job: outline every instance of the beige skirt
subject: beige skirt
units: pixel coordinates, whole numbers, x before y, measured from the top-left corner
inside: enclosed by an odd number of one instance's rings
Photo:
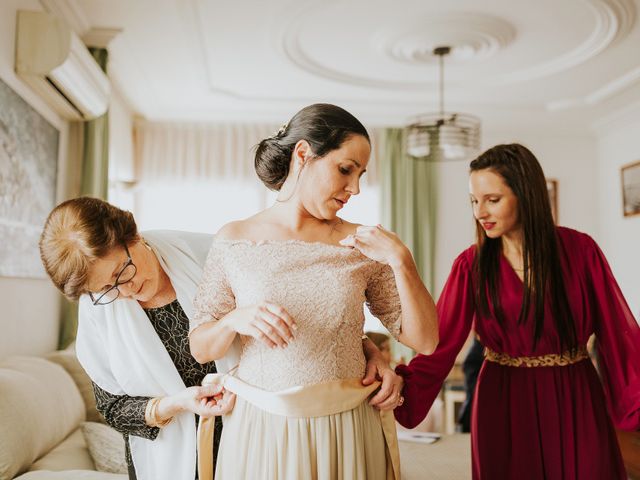
[[[224,418],[224,425],[215,474],[216,480],[249,479],[282,480],[400,480],[399,455],[392,411],[381,413],[368,405],[367,398],[376,386],[362,387],[359,379],[344,380],[290,389],[283,392],[268,392],[249,385],[233,377],[220,377],[216,380],[224,382],[226,388],[238,394],[234,410]],[[199,430],[199,470],[201,479],[211,478],[211,457],[205,453],[211,451],[211,420],[202,420]]]

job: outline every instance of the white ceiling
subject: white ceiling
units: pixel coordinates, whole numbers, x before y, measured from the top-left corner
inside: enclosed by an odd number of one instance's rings
[[[437,64],[430,52],[435,46],[448,45],[455,47],[445,66],[447,110],[477,114],[489,128],[502,128],[514,123],[534,128],[543,125],[574,132],[600,125],[631,104],[640,103],[640,26],[637,20],[640,0],[292,0],[238,0],[231,2],[208,0],[41,0],[49,8],[58,9],[82,34],[93,28],[107,27],[123,29],[110,43],[110,75],[136,112],[150,120],[283,121],[302,106],[323,100],[345,106],[369,125],[400,125],[413,115],[438,109]]]

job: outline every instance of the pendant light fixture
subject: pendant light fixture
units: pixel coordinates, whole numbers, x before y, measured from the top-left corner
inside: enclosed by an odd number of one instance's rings
[[[452,48],[448,46],[442,46],[434,49],[432,54],[439,57],[439,112],[417,116],[407,128],[407,154],[416,159],[430,161],[466,160],[478,153],[480,146],[480,119],[472,115],[460,113],[445,113],[444,104],[444,57],[450,54]]]

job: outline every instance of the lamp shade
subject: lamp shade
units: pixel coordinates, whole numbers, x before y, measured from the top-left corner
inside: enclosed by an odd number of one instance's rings
[[[407,127],[407,153],[413,158],[436,161],[451,160],[465,160],[476,154],[480,147],[480,119],[472,115],[456,113],[446,114],[434,113],[416,117]]]
[[[440,111],[436,113],[425,114],[414,118],[406,128],[406,147],[408,155],[416,159],[432,161],[457,160],[465,160],[476,154],[480,146],[480,119],[472,115],[459,113],[445,113],[444,104],[444,57],[450,54],[452,48],[448,46],[440,46],[433,49],[433,55],[438,57],[439,61],[440,82]]]

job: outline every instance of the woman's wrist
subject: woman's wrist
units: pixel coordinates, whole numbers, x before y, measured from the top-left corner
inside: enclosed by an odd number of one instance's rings
[[[230,334],[234,334],[238,333],[235,328],[238,324],[238,317],[240,309],[236,308],[223,317],[219,322],[222,330],[220,333],[229,335]]]
[[[403,270],[409,268],[413,263],[413,258],[411,253],[406,246],[402,245],[394,254],[389,261],[389,265],[394,271],[394,272]]]
[[[380,351],[370,339],[364,334],[362,339],[363,345],[363,350],[367,361],[376,360],[382,357]]]
[[[145,411],[145,420],[148,425],[154,427],[161,427],[165,426],[170,422],[172,418],[183,410],[174,397],[153,397],[147,404]]]

